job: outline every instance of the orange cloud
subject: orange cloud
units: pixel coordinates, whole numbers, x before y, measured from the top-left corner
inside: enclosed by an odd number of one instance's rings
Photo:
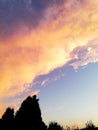
[[[78,1],[78,3],[73,3],[75,2],[74,0],[70,0],[70,3],[68,0],[63,6],[57,7],[55,6],[47,8],[44,18],[41,24],[38,28],[29,30],[24,26],[20,26],[20,30],[16,30],[16,32],[14,35],[0,41],[0,80],[1,78],[0,87],[0,98],[8,97],[12,97],[23,92],[27,90],[29,88],[24,86],[25,83],[29,83],[33,81],[36,76],[42,74],[46,74],[53,70],[54,69],[64,65],[74,57],[70,55],[73,50],[79,46],[84,46],[89,47],[88,40],[89,41],[98,38],[98,9],[97,4],[98,6],[98,1],[96,0],[93,1],[89,0],[85,0],[85,2]],[[83,62],[82,62],[75,66],[83,66]],[[93,53],[91,53],[87,56],[91,57]],[[89,48],[89,52],[91,52],[90,48]],[[87,64],[90,62],[92,61],[88,61]],[[98,45],[98,41],[96,44]],[[93,50],[96,48],[92,48]],[[96,62],[98,61],[97,59]]]

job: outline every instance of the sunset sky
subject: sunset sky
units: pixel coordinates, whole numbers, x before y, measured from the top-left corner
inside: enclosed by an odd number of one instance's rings
[[[10,106],[15,108],[16,111],[19,106],[21,102],[29,95],[37,94],[39,99],[40,107],[41,107],[43,120],[47,123],[50,121],[56,121],[65,126],[68,125],[77,125],[82,126],[87,122],[85,121],[92,120],[98,127],[98,0],[0,0],[0,117],[4,111],[6,107]]]

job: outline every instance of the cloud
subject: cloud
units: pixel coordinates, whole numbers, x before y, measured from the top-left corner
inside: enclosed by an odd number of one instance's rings
[[[80,67],[88,65],[90,63],[94,63],[98,62],[98,38],[93,40],[92,40],[87,43],[87,45],[80,47],[75,48],[73,51],[72,53],[71,51],[71,57],[72,55],[73,59],[76,59],[76,61],[70,64],[75,68],[73,69],[78,69],[78,67]]]
[[[76,70],[79,66],[83,66],[88,64],[92,62],[97,62],[98,53],[97,49],[98,43],[98,13],[98,0],[65,0],[55,0],[51,1],[51,0],[42,1],[36,0],[36,2],[32,0],[21,0],[17,1],[13,0],[1,0],[0,3],[0,62],[0,97],[3,101],[3,98],[12,98],[24,94],[28,91],[28,92],[32,91],[33,85],[24,85],[26,84],[33,83],[35,78],[39,75],[42,75],[50,73],[53,70],[59,67],[65,66],[67,62],[74,60],[74,64],[73,62],[72,65]]]
[[[47,74],[37,76],[34,80],[33,83],[35,86],[40,86],[41,87],[46,86],[46,87],[50,84],[56,81],[65,76],[65,72],[62,71],[62,67],[58,68],[54,70]]]
[[[45,86],[49,81],[49,78],[46,79],[42,81],[41,86]]]

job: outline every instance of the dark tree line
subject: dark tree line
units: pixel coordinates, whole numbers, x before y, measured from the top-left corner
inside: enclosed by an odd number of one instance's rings
[[[2,117],[0,120],[0,130],[16,130],[14,129],[18,130],[22,129],[23,130],[23,129],[32,130],[63,130],[61,126],[56,123],[53,123],[51,122],[48,127],[45,124],[42,119],[41,115],[41,111],[39,106],[38,99],[37,100],[36,95],[35,95],[32,97],[30,96],[25,99],[22,103],[19,109],[16,113],[14,113],[14,109],[12,108],[7,108]]]
[[[61,126],[56,122],[50,122],[49,126],[46,126],[46,125],[43,121],[42,119],[40,107],[38,101],[40,100],[36,98],[36,95],[32,96],[34,97],[29,96],[23,101],[18,111],[15,113],[13,108],[7,108],[3,115],[2,114],[2,118],[0,120],[0,130],[21,130],[19,129],[25,130],[23,129],[28,130],[64,130],[62,126]],[[91,130],[96,129],[98,130],[97,126],[96,128],[95,125],[91,122],[93,121],[90,121],[86,123],[86,127],[80,130]],[[66,130],[71,130],[70,127],[67,127]],[[75,129],[78,130],[79,130],[79,128]]]

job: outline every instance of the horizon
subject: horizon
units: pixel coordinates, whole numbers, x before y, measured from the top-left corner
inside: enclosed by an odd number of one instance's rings
[[[79,127],[83,127],[87,121],[92,120],[97,127],[98,125],[98,78],[98,29],[98,0],[35,0],[17,0],[19,1],[11,0],[0,0],[0,76],[1,80],[0,85],[0,117],[1,117],[6,108],[9,106],[13,107],[16,111],[19,107],[22,101],[29,95],[37,95],[39,99],[39,103],[42,111],[42,116],[45,123],[48,124],[50,120],[56,121],[65,127],[66,125],[71,126],[78,125]]]

